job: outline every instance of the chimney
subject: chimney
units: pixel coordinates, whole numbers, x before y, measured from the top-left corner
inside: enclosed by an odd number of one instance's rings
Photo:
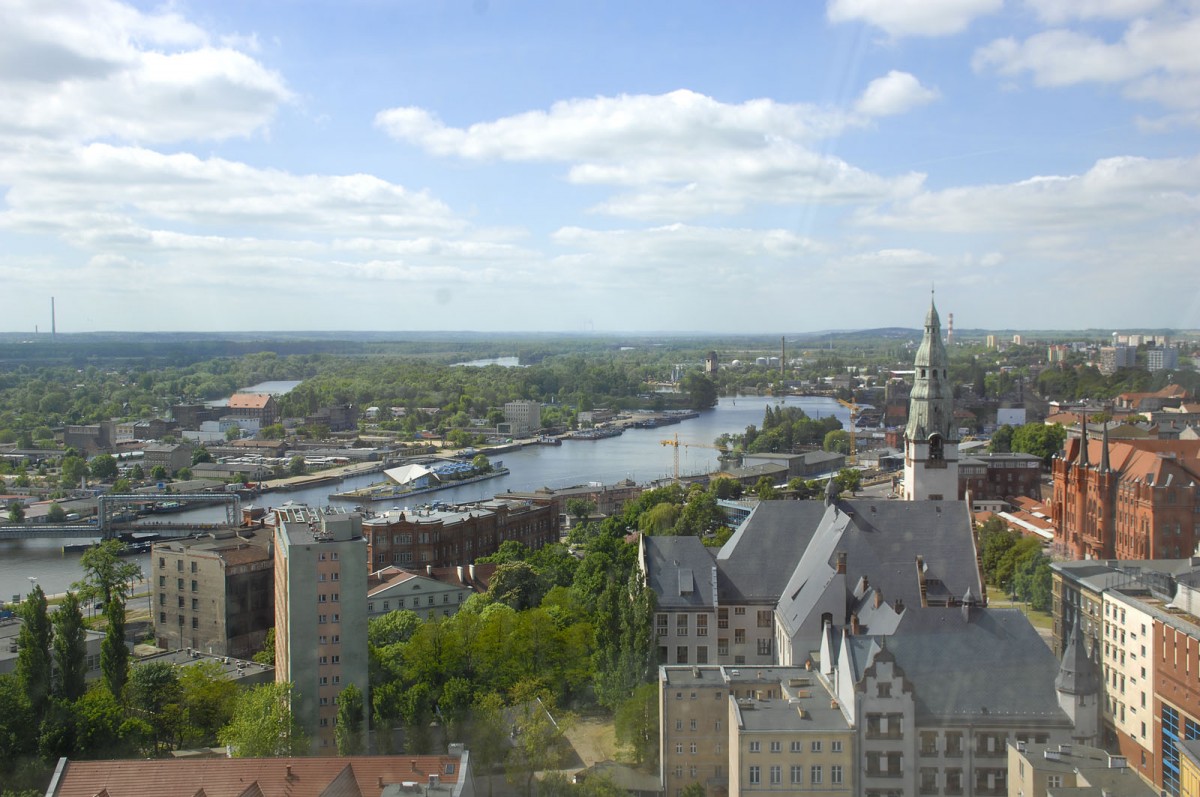
[[[429,563],[426,567],[426,571],[427,575],[432,576],[433,574],[433,565]]]
[[[292,766],[290,763],[286,765],[286,778],[290,780],[293,776],[292,770]]]
[[[464,579],[465,571],[463,566],[459,565],[457,568],[457,576],[460,583],[466,583]]]
[[[874,592],[874,597],[873,602],[874,608],[880,608],[883,602],[883,598],[881,590],[877,587]]]
[[[847,571],[847,554],[844,552],[838,552],[837,555],[836,574],[845,575]]]
[[[469,576],[472,583],[474,583],[476,579],[476,571],[475,564],[471,562],[468,566]]]
[[[861,627],[859,617],[857,613],[852,613],[851,615],[850,634],[857,636],[861,634]]]

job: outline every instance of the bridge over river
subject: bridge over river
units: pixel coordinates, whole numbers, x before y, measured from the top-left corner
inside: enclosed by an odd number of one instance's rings
[[[184,537],[199,533],[229,529],[241,526],[241,503],[238,494],[199,493],[195,494],[168,493],[162,494],[101,495],[97,499],[97,515],[94,522],[59,524],[34,523],[0,525],[0,539],[72,538],[93,537],[108,539],[131,533],[151,533],[166,537]],[[189,506],[197,504],[223,504],[225,508],[225,521],[216,523],[173,521],[163,515],[161,519],[130,521],[119,518],[133,508],[158,505],[164,502],[175,502]]]

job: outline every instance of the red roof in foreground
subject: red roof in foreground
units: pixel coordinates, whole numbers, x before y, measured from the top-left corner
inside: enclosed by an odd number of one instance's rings
[[[409,783],[428,785],[431,773],[439,776],[441,786],[451,786],[443,792],[449,797],[460,775],[460,759],[448,756],[349,756],[345,757],[255,758],[232,759],[68,761],[57,789],[48,793],[56,797],[94,797],[99,794],[115,797],[226,797],[253,795],[300,797],[355,795],[379,797],[386,785]]]

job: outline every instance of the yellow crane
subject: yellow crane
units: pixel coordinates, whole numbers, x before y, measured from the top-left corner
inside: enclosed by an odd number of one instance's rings
[[[846,401],[839,398],[836,399],[839,404],[849,409],[850,413],[849,436],[849,450],[847,460],[848,466],[853,467],[857,464],[856,451],[856,423],[858,411],[857,405],[852,396],[851,401]]]
[[[679,441],[677,432],[672,439],[660,440],[661,446],[669,446],[673,448],[673,478],[677,483],[679,480],[679,447],[688,448],[694,447],[711,449],[719,451],[723,454],[728,454],[728,449],[724,447],[716,445],[699,443],[684,443]]]

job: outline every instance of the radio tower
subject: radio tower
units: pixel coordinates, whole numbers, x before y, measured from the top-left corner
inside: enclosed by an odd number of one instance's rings
[[[954,319],[953,313],[948,313],[948,320],[946,342],[948,346],[953,344],[954,323],[953,319]]]

